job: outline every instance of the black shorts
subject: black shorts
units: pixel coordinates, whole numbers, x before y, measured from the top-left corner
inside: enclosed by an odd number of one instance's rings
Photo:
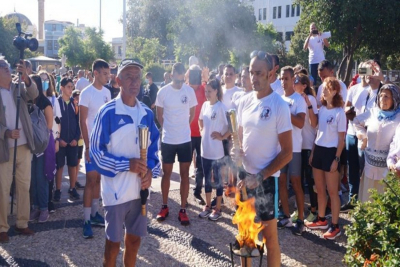
[[[225,156],[229,156],[230,158],[230,151],[231,147],[230,143],[231,143],[230,139],[224,139],[223,141],[222,139],[224,154]]]
[[[330,172],[330,169],[333,162],[335,160],[337,148],[333,147],[329,148],[316,145],[315,145],[311,164],[313,168],[319,169],[324,171],[326,172]],[[338,169],[339,167],[340,163],[339,165],[338,163]]]
[[[73,147],[69,145],[66,147],[60,147],[58,152],[56,154],[56,161],[57,169],[58,169],[62,168],[65,164],[65,158],[67,158],[67,166],[72,167],[73,167],[77,166],[78,162],[78,146]]]
[[[78,146],[78,159],[82,159],[83,153],[83,147],[85,146],[81,145],[83,146]]]
[[[347,165],[347,152],[345,148],[346,148],[345,146],[344,149],[342,151],[340,158],[340,164],[343,165]]]
[[[189,142],[181,144],[175,144],[177,145],[171,144],[161,143],[161,148],[162,162],[168,164],[174,164],[176,155],[178,155],[178,162],[191,162],[192,160],[192,145],[190,140]]]
[[[263,181],[262,185],[261,185],[254,189],[247,189],[247,193],[248,197],[255,197],[255,207],[257,216],[263,221],[268,221],[277,218],[278,214],[278,177],[271,176]]]

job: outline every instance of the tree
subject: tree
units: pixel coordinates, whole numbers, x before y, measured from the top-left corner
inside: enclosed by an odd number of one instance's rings
[[[127,51],[127,57],[135,58],[139,60],[142,64],[146,65],[158,62],[158,59],[163,58],[165,55],[166,47],[160,44],[159,39],[153,38],[148,39],[143,37],[137,37],[135,38],[131,38],[128,40]]]

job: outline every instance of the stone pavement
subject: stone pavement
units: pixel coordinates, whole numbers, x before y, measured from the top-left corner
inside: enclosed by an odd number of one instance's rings
[[[223,217],[216,222],[198,218],[198,214],[203,208],[194,201],[192,190],[190,192],[188,214],[191,221],[190,227],[181,226],[177,218],[180,200],[179,189],[179,167],[176,162],[171,183],[170,202],[170,216],[162,223],[157,222],[155,218],[161,205],[160,178],[153,180],[153,191],[148,202],[148,236],[143,238],[138,257],[137,266],[231,266],[229,243],[233,242],[238,229],[232,223],[230,214],[233,209],[233,204],[230,199],[225,198],[225,204],[223,208]],[[82,236],[83,212],[81,200],[71,204],[67,201],[68,175],[65,171],[62,192],[62,201],[56,204],[57,211],[50,216],[49,221],[43,224],[33,223],[28,226],[37,233],[31,237],[17,236],[12,226],[9,233],[10,237],[10,243],[0,245],[0,266],[101,266],[104,247],[104,228],[98,227],[93,228],[95,237],[86,241]],[[282,256],[282,266],[344,266],[342,261],[345,250],[346,237],[343,235],[333,242],[322,239],[322,232],[307,230],[302,237],[294,236],[290,229],[279,230],[279,239]],[[85,182],[84,167],[82,165],[78,179],[83,185]],[[346,215],[341,215],[340,224],[350,224],[350,218]],[[122,266],[123,243],[117,261],[117,266]],[[234,266],[240,266],[240,259],[234,255]],[[10,223],[14,224],[15,216],[9,216]],[[259,266],[259,260],[253,260],[253,266]],[[266,266],[266,255],[264,255],[262,266]],[[293,211],[294,196],[290,200]],[[78,190],[82,197],[84,190]],[[191,178],[192,187],[195,181]]]

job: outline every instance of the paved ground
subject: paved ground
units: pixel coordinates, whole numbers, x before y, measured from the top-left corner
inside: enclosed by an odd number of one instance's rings
[[[161,204],[160,178],[153,180],[153,186],[154,190],[149,201],[148,226],[148,236],[142,240],[138,258],[137,266],[231,266],[229,244],[237,233],[237,228],[232,223],[230,214],[233,206],[230,200],[225,198],[226,203],[223,207],[223,218],[216,222],[205,219],[199,219],[198,214],[202,208],[193,199],[192,191],[190,192],[188,214],[192,224],[186,227],[181,226],[177,218],[180,203],[178,165],[175,163],[170,195],[170,216],[162,224],[154,220]],[[10,243],[0,245],[0,266],[101,266],[104,247],[104,228],[94,228],[95,238],[88,240],[83,239],[82,234],[83,215],[82,202],[68,203],[67,198],[68,177],[66,173],[63,179],[63,190],[62,201],[56,205],[57,210],[50,218],[48,222],[41,224],[35,223],[28,226],[37,233],[31,237],[17,236],[11,227],[10,233]],[[321,238],[323,232],[307,230],[302,237],[294,236],[290,229],[279,230],[279,238],[282,255],[282,266],[344,266],[342,261],[345,250],[346,236],[341,236],[335,241],[326,241]],[[341,215],[340,224],[349,224],[348,215]],[[83,185],[85,180],[83,167],[78,179]],[[118,266],[122,266],[122,261],[123,243],[118,260]],[[238,257],[234,256],[234,265],[239,266],[240,262]],[[253,260],[253,266],[259,266],[259,260]],[[10,224],[14,223],[14,216],[9,216]],[[262,266],[266,266],[266,258],[264,254]],[[82,197],[83,191],[78,190]],[[295,202],[291,197],[291,203]]]

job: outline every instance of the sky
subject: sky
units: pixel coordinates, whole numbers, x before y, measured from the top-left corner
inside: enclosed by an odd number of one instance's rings
[[[87,26],[99,28],[100,22],[100,1],[102,5],[102,14],[101,27],[104,32],[104,40],[111,43],[112,38],[118,37],[122,37],[122,23],[119,22],[122,16],[123,6],[123,0],[49,0],[45,0],[45,21],[50,20],[68,21],[77,24],[77,20],[79,19],[79,24],[84,24]],[[38,0],[0,0],[0,17],[15,11],[23,14],[28,17],[36,27],[38,24]]]

